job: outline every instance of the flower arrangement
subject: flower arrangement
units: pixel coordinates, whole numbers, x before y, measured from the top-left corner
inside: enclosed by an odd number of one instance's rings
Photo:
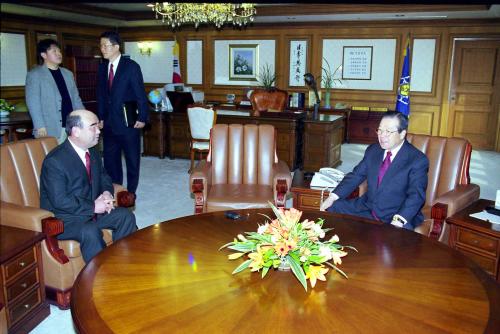
[[[336,84],[342,85],[342,80],[338,78],[335,78],[336,75],[338,71],[342,69],[342,65],[340,65],[332,72],[330,65],[327,60],[324,58],[323,59],[328,67],[322,67],[322,70],[323,74],[321,78],[324,84],[324,88],[328,90],[333,88]]]
[[[338,267],[342,262],[341,258],[347,255],[346,248],[357,250],[351,246],[343,246],[338,244],[339,238],[336,234],[327,241],[320,241],[330,229],[322,229],[324,220],[320,218],[315,222],[306,219],[300,223],[302,212],[293,208],[286,210],[276,208],[273,204],[269,203],[277,218],[272,219],[265,215],[270,220],[259,226],[256,232],[245,232],[246,236],[239,234],[233,241],[222,246],[219,250],[227,247],[238,252],[227,255],[231,261],[247,255],[248,259],[238,266],[232,273],[236,274],[248,268],[253,272],[262,270],[261,274],[263,279],[271,268],[279,269],[289,267],[307,292],[307,278],[313,288],[318,280],[326,281],[325,275],[329,270],[328,266],[334,269],[342,275],[347,278],[346,274]]]

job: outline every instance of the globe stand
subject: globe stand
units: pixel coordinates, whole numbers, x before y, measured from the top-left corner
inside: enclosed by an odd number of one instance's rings
[[[161,106],[160,103],[154,103],[154,109],[155,111],[159,111],[161,110]]]

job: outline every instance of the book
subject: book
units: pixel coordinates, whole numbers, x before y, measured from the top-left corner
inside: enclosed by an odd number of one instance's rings
[[[138,116],[137,102],[135,101],[127,101],[129,102],[124,102],[122,106],[125,123],[126,127],[133,128],[137,120]]]

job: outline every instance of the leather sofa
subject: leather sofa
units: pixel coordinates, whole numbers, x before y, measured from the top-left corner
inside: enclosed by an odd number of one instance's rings
[[[47,238],[41,243],[44,280],[46,285],[46,295],[49,300],[56,303],[62,309],[69,308],[71,289],[74,281],[84,265],[78,241],[68,240],[60,241],[55,237],[64,231],[63,221],[57,220],[51,212],[40,209],[39,194],[40,173],[44,158],[57,144],[56,138],[51,137],[25,140],[0,145],[0,224],[46,233]],[[119,206],[133,206],[133,197],[122,187],[115,184],[115,197]],[[103,234],[107,244],[111,244],[111,232],[103,229]]]
[[[211,132],[210,151],[206,161],[201,161],[193,170],[190,176],[190,187],[195,199],[195,213],[218,211],[233,209],[263,208],[269,206],[268,202],[272,202],[278,207],[284,207],[287,193],[291,185],[291,172],[284,161],[278,161],[276,153],[276,139],[275,130],[272,125],[236,124],[218,124],[213,127]]]
[[[259,89],[255,89],[250,96],[250,100],[252,105],[253,111],[253,116],[259,116],[261,112],[281,112],[285,110],[286,104],[288,99],[288,95],[287,91],[282,90],[278,89],[269,90]]]

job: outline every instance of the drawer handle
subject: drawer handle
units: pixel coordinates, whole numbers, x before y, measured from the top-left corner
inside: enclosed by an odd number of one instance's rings
[[[27,283],[23,283],[19,285],[23,288],[26,288],[27,287]]]
[[[478,244],[480,242],[477,240],[472,240],[473,245],[474,244]]]
[[[25,266],[25,262],[20,262],[19,265],[20,267],[24,267]]]
[[[24,307],[25,308],[27,309],[30,308],[30,304],[25,304]]]

